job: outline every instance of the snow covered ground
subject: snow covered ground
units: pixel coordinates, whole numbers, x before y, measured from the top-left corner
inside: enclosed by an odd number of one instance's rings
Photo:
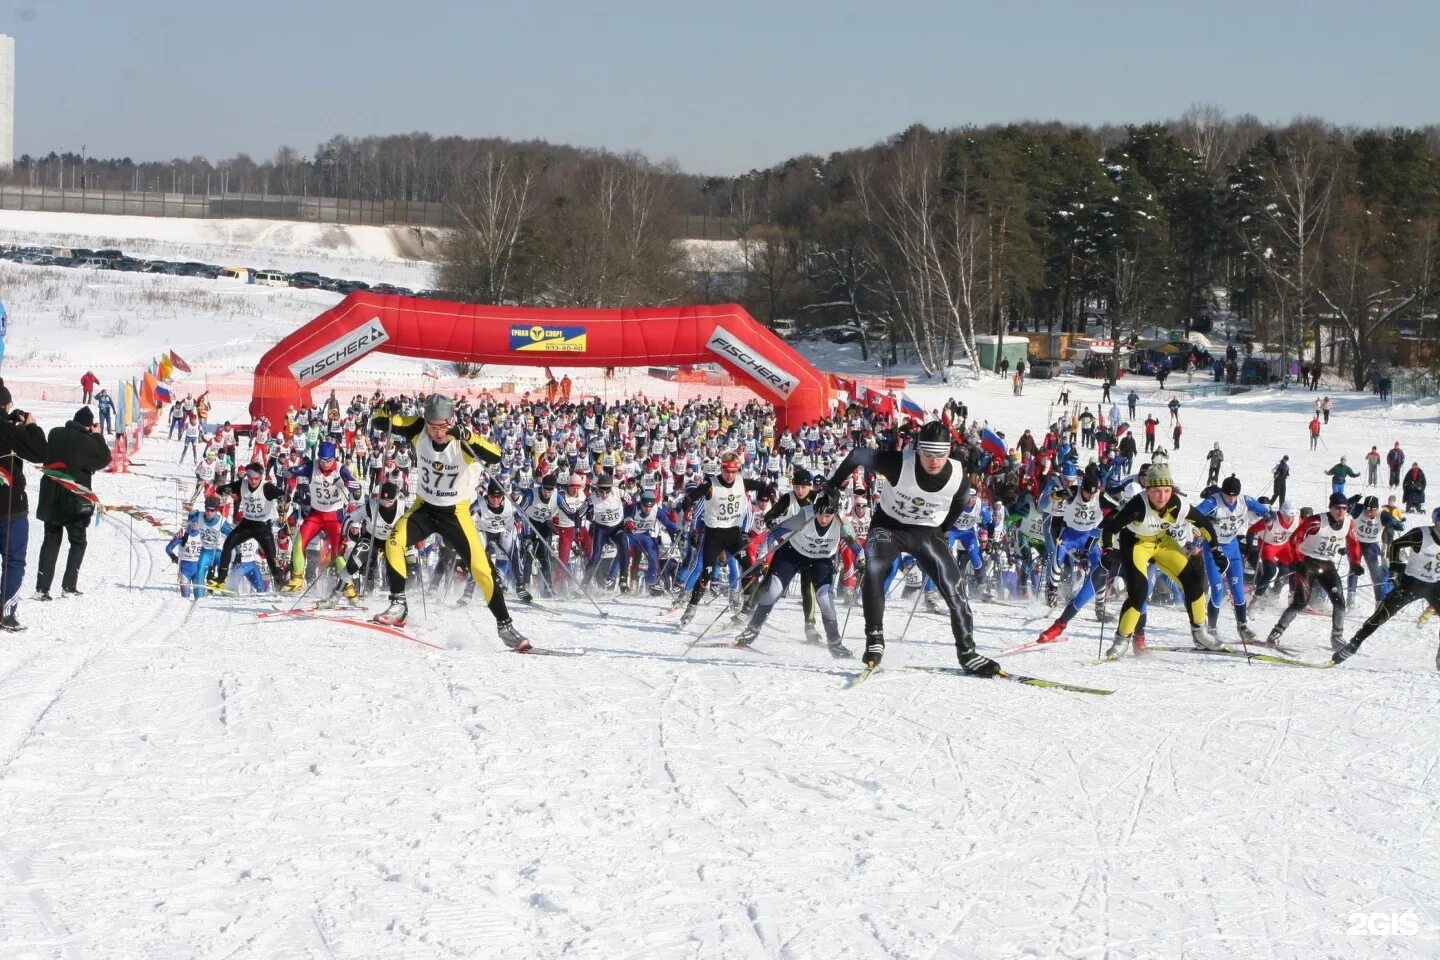
[[[1412,607],[1341,669],[1322,671],[1175,654],[1089,667],[1101,630],[1086,614],[1067,643],[1006,659],[1008,669],[1116,691],[1095,697],[897,669],[955,663],[947,624],[922,610],[902,637],[907,607],[891,606],[887,671],[853,691],[824,649],[801,644],[798,603],[784,600],[754,652],[686,648],[658,601],[625,597],[540,611],[516,607],[517,622],[540,645],[586,648],[584,658],[520,657],[503,651],[486,610],[412,596],[413,633],[441,650],[346,625],[256,619],[270,603],[251,597],[180,600],[158,530],[112,511],[92,530],[78,601],[30,602],[40,532],[33,526],[21,633],[0,635],[0,950],[5,958],[610,958],[1435,957],[1440,947],[1440,675],[1435,669],[1437,622],[1421,627]],[[16,319],[3,374],[47,428],[74,414],[79,388],[54,373],[173,346],[194,363],[253,364],[271,339],[325,306],[314,291],[216,295],[182,285],[141,334],[109,336],[92,326],[142,311],[96,301],[68,328],[57,317],[89,294],[66,287],[46,302],[2,271],[0,294]],[[1330,463],[1399,441],[1433,476],[1440,465],[1437,405],[1383,407],[1367,396],[1341,393],[1321,451],[1309,453],[1304,435],[1313,393],[1184,398],[1185,442],[1173,461],[1182,486],[1202,479],[1204,452],[1217,438],[1250,493],[1265,493],[1272,463],[1290,453],[1295,502],[1322,505]],[[96,478],[106,504],[141,504],[174,525],[178,445],[148,440],[132,473]],[[1058,382],[1032,382],[1021,399],[994,379],[952,390],[1011,438],[1046,421]],[[1034,636],[1039,612],[977,602],[978,644],[991,654]],[[1301,617],[1287,636],[1308,660],[1326,656],[1328,619]],[[1151,642],[1186,642],[1180,614],[1161,607],[1152,616]],[[937,407],[952,389],[920,386],[911,393]],[[1094,382],[1073,381],[1078,400],[1099,401]],[[1168,400],[1142,385],[1142,415]],[[1346,622],[1352,630],[1373,605],[1364,596]],[[1279,614],[1273,606],[1254,614],[1262,630]],[[861,635],[858,609],[847,625],[852,646]]]

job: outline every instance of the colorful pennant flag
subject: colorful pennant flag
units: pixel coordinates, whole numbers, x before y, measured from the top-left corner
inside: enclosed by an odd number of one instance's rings
[[[81,484],[66,472],[68,466],[62,461],[55,461],[42,466],[40,472],[63,488],[92,503],[99,504],[99,497],[93,491]]]
[[[171,349],[168,358],[173,367],[183,373],[188,374],[192,372],[191,367],[184,361]]]

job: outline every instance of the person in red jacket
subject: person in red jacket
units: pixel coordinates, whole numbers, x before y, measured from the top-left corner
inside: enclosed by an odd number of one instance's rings
[[[99,384],[101,380],[91,371],[87,371],[81,378],[81,382],[83,393],[83,398],[82,403],[87,405],[91,403],[95,389]]]
[[[1348,555],[1351,566],[1361,565],[1362,554],[1345,495],[1332,492],[1327,512],[1304,520],[1286,545],[1290,548],[1289,560],[1297,566],[1292,581],[1292,600],[1268,636],[1267,643],[1275,646],[1293,620],[1307,605],[1316,583],[1325,591],[1332,605],[1331,649],[1338,650],[1344,643],[1345,594],[1336,564]]]

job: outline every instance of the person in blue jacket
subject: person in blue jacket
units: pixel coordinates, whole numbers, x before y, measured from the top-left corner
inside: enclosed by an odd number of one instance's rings
[[[1255,643],[1259,640],[1248,625],[1243,563],[1240,548],[1242,535],[1256,521],[1271,516],[1268,508],[1254,498],[1242,495],[1242,482],[1233,474],[1224,480],[1218,492],[1213,493],[1196,507],[1199,513],[1210,518],[1216,532],[1214,550],[1201,550],[1209,585],[1209,600],[1207,606],[1208,625],[1212,630],[1216,628],[1227,585],[1235,608],[1237,633],[1245,644]],[[1217,549],[1229,560],[1223,575],[1213,556]]]

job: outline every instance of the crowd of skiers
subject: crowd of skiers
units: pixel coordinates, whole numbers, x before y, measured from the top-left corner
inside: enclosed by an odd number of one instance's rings
[[[1332,599],[1337,657],[1344,607],[1367,572],[1377,601],[1397,583],[1390,552],[1406,523],[1395,503],[1343,492],[1356,476],[1344,459],[1328,472],[1336,492],[1323,512],[1296,511],[1284,498],[1289,458],[1278,464],[1269,496],[1245,497],[1215,444],[1204,489],[1189,497],[1170,475],[1167,454],[1146,437],[1150,463],[1136,466],[1136,441],[1116,407],[1095,416],[1077,403],[1036,438],[1028,429],[1007,443],[953,401],[928,424],[877,417],[858,407],[794,430],[781,430],[769,405],[641,400],[525,403],[375,396],[342,402],[333,396],[314,410],[292,410],[285,423],[218,427],[198,456],[194,512],[171,546],[187,594],[236,588],[231,571],[258,587],[306,591],[308,552],[335,570],[335,598],[352,602],[383,589],[389,604],[375,619],[401,627],[408,617],[407,584],[480,591],[507,643],[522,650],[528,642],[510,620],[506,592],[521,601],[612,591],[673,595],[682,627],[720,583],[735,606],[740,643],[752,643],[791,581],[799,582],[808,638],[848,656],[836,622],[835,601],[859,598],[866,604],[866,659],[878,663],[885,591],[898,578],[930,608],[949,611],[961,661],[975,657],[968,592],[1040,594],[1061,613],[1041,639],[1053,639],[1088,601],[1124,590],[1113,651],[1144,650],[1144,619],[1155,576],[1186,606],[1195,644],[1216,649],[1215,625],[1228,596],[1242,641],[1275,644],[1317,585]],[[1294,599],[1264,642],[1250,627],[1247,588],[1258,594],[1289,581]],[[1338,549],[1323,524],[1339,514],[1349,521],[1338,541],[1355,557],[1342,578],[1318,567],[1313,551]],[[918,448],[922,433],[948,454],[927,461]],[[919,535],[906,502],[925,501]],[[1404,461],[1397,444],[1388,460],[1392,482]]]

